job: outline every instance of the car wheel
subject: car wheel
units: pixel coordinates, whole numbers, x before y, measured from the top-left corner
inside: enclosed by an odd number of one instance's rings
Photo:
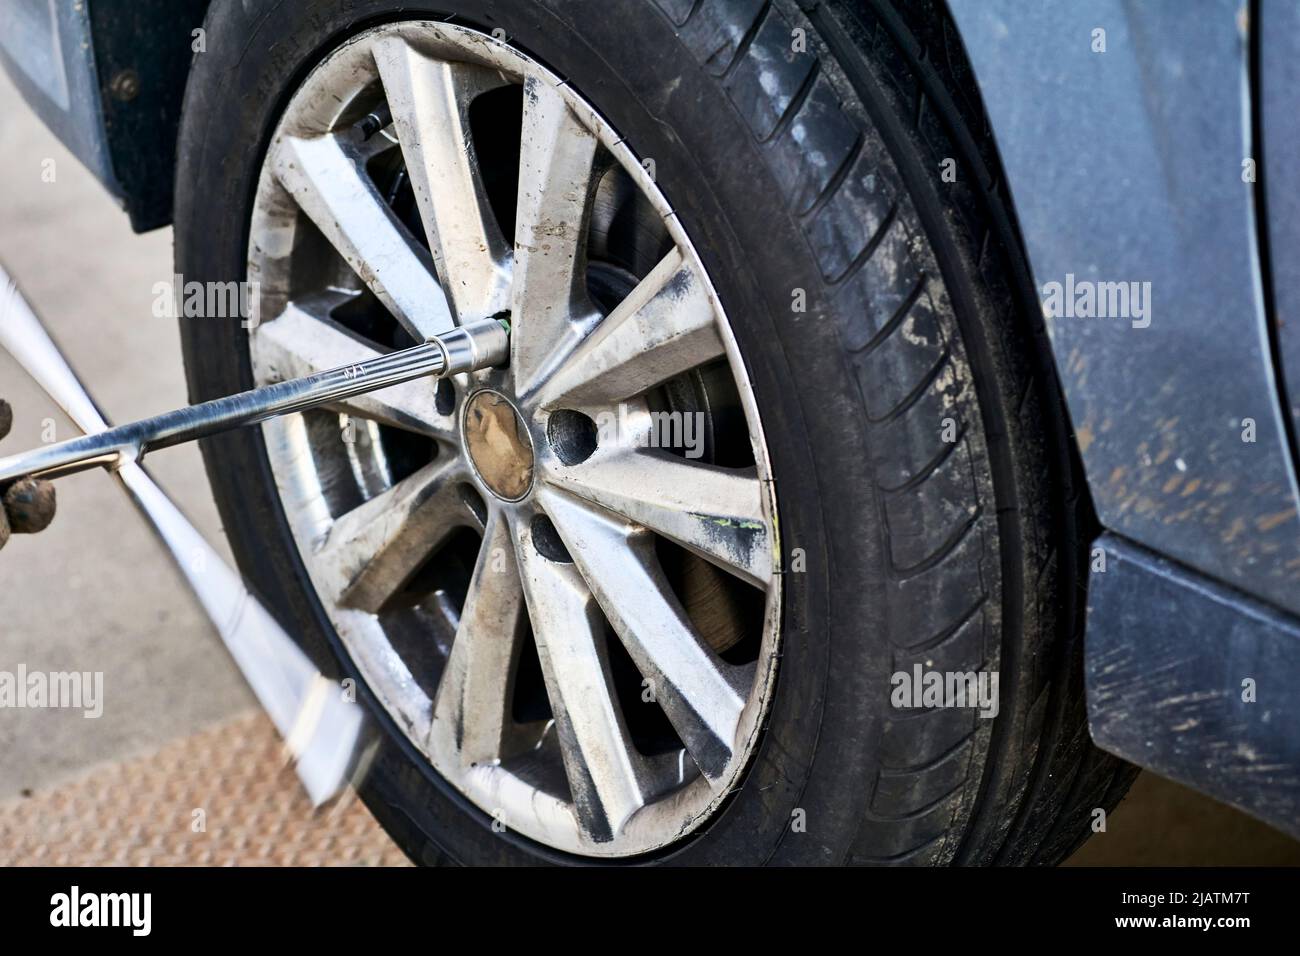
[[[663,1],[608,4],[525,0],[324,0],[309,9],[214,1],[186,95],[178,157],[175,259],[185,280],[252,282],[258,321],[187,320],[182,333],[195,401],[404,348],[454,324],[497,315],[513,329],[508,367],[402,386],[207,442],[204,453],[228,533],[245,574],[323,667],[353,681],[383,732],[360,792],[384,827],[417,862],[1055,862],[1081,839],[1092,809],[1118,800],[1127,772],[1087,743],[1078,674],[1080,510],[1040,324],[1024,290],[1009,209],[989,183],[988,153],[909,26],[889,5]],[[998,677],[994,706],[902,706],[894,690],[916,671]],[[950,189],[936,146],[962,171]]]

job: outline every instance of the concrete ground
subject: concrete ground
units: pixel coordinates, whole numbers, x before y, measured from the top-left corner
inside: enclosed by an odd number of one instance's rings
[[[253,699],[167,555],[111,479],[96,471],[59,481],[60,518],[40,538],[16,538],[0,556],[0,671],[101,671],[104,675],[105,713],[95,720],[70,711],[0,709],[0,801],[66,784],[93,766],[154,752],[168,752],[164,746],[247,712]],[[0,73],[0,263],[13,276],[111,418],[123,422],[182,405],[186,400],[176,322],[153,317],[154,284],[172,277],[170,230],[137,237],[111,199],[26,108],[7,79]],[[1300,845],[1242,814],[1146,773],[1100,833],[1070,862],[1078,864],[1300,864]],[[196,446],[181,446],[150,459],[152,472],[219,551],[229,555]],[[36,446],[49,419],[61,440],[77,434],[68,421],[9,357],[0,351],[0,394],[14,405],[17,421],[2,449],[12,452]],[[54,182],[42,180],[53,160]]]

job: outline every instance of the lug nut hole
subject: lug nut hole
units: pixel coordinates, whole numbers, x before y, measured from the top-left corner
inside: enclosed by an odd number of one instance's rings
[[[575,410],[558,410],[550,415],[547,424],[548,439],[557,456],[564,465],[576,465],[588,459],[597,449],[598,441],[598,430],[596,424],[589,416]]]

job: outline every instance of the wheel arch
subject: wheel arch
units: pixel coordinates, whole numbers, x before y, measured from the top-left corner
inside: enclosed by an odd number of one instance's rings
[[[14,0],[0,8],[0,61],[35,112],[126,210],[136,233],[171,224],[176,140],[185,86],[194,56],[199,54],[200,30],[211,0],[95,0],[81,4],[46,4],[40,0]]]

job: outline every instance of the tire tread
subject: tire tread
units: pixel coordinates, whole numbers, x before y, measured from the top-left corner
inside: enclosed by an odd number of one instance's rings
[[[729,50],[722,86],[755,137],[822,272],[826,300],[857,378],[871,444],[893,579],[886,589],[892,619],[908,623],[890,636],[898,668],[941,660],[946,668],[1003,671],[1003,708],[995,732],[968,712],[938,709],[886,717],[882,758],[849,860],[856,863],[1057,863],[1083,840],[1091,807],[1113,807],[1136,771],[1093,747],[1087,735],[1079,660],[1082,620],[1080,595],[1058,610],[1060,589],[1075,589],[1080,528],[1089,527],[1087,501],[1072,490],[1079,479],[1059,430],[1063,421],[1044,332],[1023,298],[1026,274],[989,128],[952,24],[935,3],[697,0],[676,29],[704,68],[716,70],[720,49]],[[869,83],[906,121],[911,144],[929,163],[955,157],[962,174],[937,197],[978,278],[981,304],[994,304],[1032,324],[1031,348],[963,341],[918,212],[878,126],[852,102]],[[989,418],[970,380],[970,348],[985,348],[1006,392],[1001,421]],[[1054,437],[1066,451],[1047,463],[1070,491],[1063,508],[1051,503],[1052,488],[1033,473],[1035,451]],[[977,461],[1000,454],[999,500]],[[957,441],[938,442],[938,410],[951,413]],[[654,0],[670,19],[686,9],[680,0]],[[1064,536],[1072,560],[1063,568],[1055,539]],[[806,54],[792,51],[794,30],[804,30]],[[740,38],[730,43],[703,43],[704,36]]]

